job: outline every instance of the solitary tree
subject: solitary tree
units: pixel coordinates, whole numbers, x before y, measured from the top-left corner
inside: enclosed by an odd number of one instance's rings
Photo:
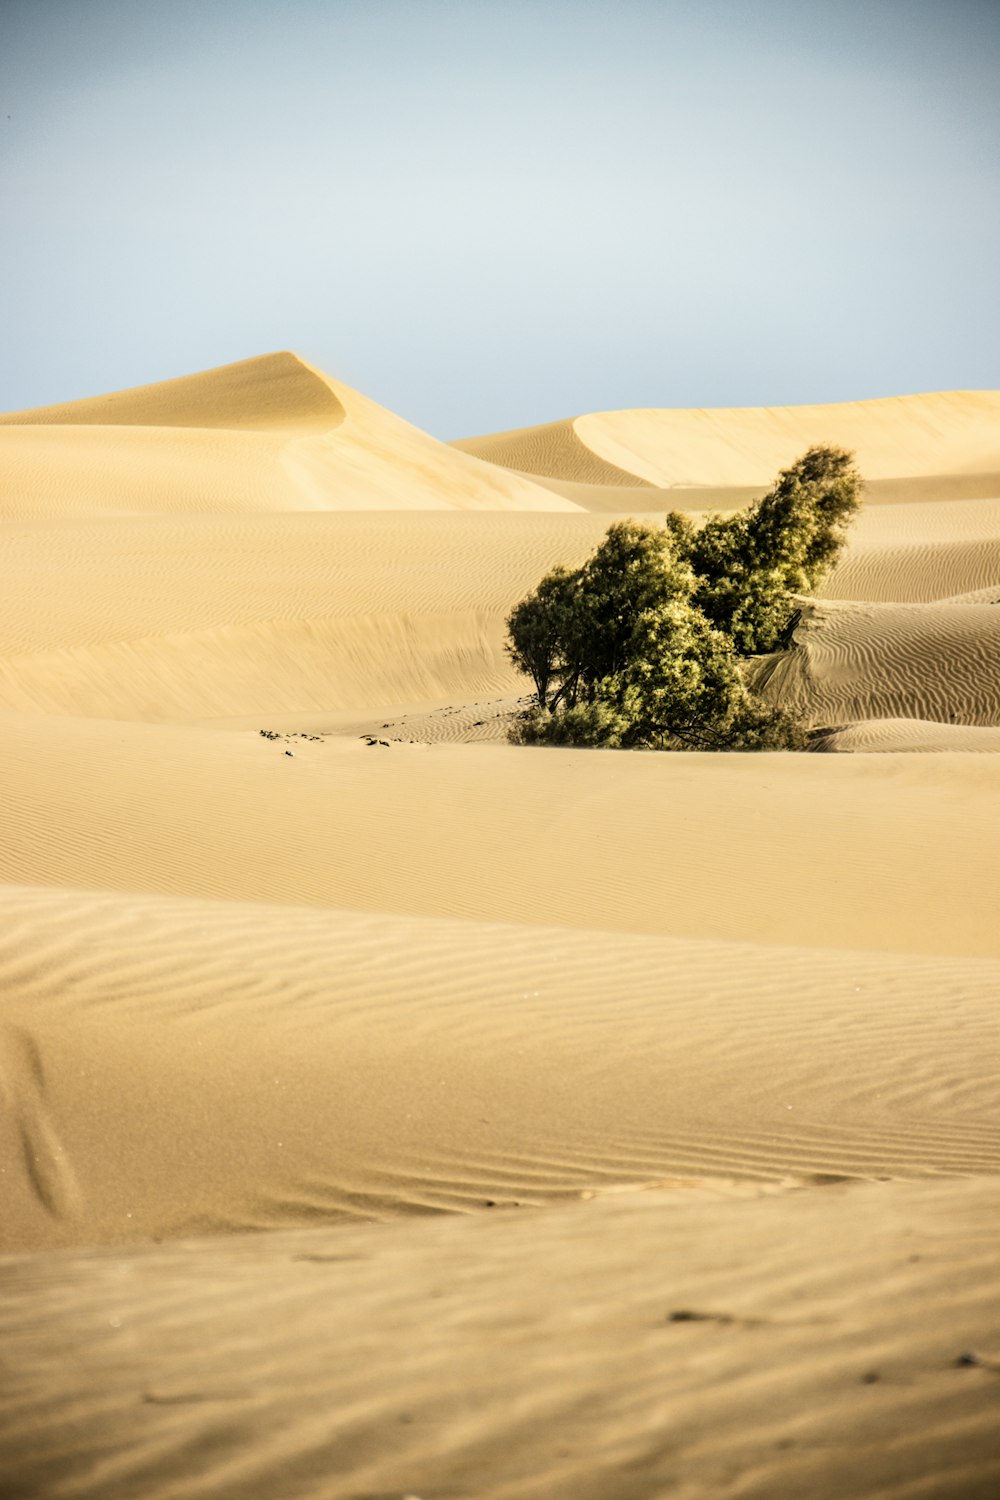
[[[729,518],[713,517],[699,529],[675,512],[660,529],[630,521],[614,523],[594,555],[579,570],[553,569],[508,618],[508,651],[515,664],[535,682],[535,704],[515,725],[511,737],[520,742],[655,748],[800,748],[805,732],[788,715],[756,698],[747,686],[740,657],[775,648],[787,630],[797,591],[815,586],[843,545],[844,527],[857,508],[860,482],[848,453],[816,447],[780,476],[772,490],[747,511]]]

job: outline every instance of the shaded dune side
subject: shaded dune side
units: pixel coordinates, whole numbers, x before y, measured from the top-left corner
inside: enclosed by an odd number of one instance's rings
[[[523,688],[504,652],[505,615],[553,563],[582,561],[604,533],[602,519],[586,515],[346,514],[322,515],[109,519],[77,525],[21,527],[8,539],[6,590],[0,600],[0,702],[11,707],[127,718],[208,719],[263,713],[366,711],[380,705],[517,693]],[[63,586],[56,596],[40,596],[37,577],[60,576]]]
[[[346,711],[377,715],[409,701],[439,701],[519,694],[525,683],[506,656],[503,620],[499,614],[470,610],[456,613],[404,611],[225,626],[189,634],[168,634],[0,660],[0,704],[13,710],[166,723],[252,719],[258,727],[266,727],[290,714],[334,720]]]
[[[5,536],[5,587],[0,593],[0,655],[10,655],[269,621],[406,613],[410,614],[506,611],[554,563],[582,561],[604,535],[607,522],[589,515],[343,512],[330,514],[98,518],[87,521],[13,526]],[[61,587],[40,598],[38,577],[59,578]]]
[[[569,481],[589,486],[644,487],[634,474],[601,458],[578,437],[572,419],[456,441],[449,446],[494,464],[540,478]]]
[[[998,961],[798,950],[617,935],[434,920],[8,887],[1,947],[0,1068],[19,1136],[4,1145],[5,1206],[0,1241],[4,1249],[307,1224],[315,1221],[544,1201],[590,1188],[665,1177],[810,1181],[817,1174],[876,1175],[995,1171],[1000,1167],[1000,1085],[994,1064],[1000,1037]]]
[[[1000,727],[1000,607],[988,604],[928,605],[882,605],[820,602],[805,604],[789,650],[762,660],[757,669],[757,685],[812,725],[831,726],[861,720],[929,720],[943,724]]]
[[[682,756],[461,745],[367,747],[357,740],[302,741],[289,759],[285,745],[252,734],[10,714],[0,723],[0,775],[8,792],[0,812],[0,879],[23,883],[95,887],[586,928],[823,946],[977,954],[1000,954],[992,880],[1000,815],[1000,763],[994,757]],[[953,807],[960,796],[965,814],[957,825]]]
[[[0,1333],[8,1358],[0,1408],[0,1441],[13,1494],[59,1500],[215,1500],[223,1494],[325,1500],[474,1495],[486,1500],[644,1500],[652,1496],[738,1493],[747,1500],[992,1500],[1000,1486],[996,1433],[998,1185],[992,1180],[849,1184],[730,1202],[682,1188],[625,1195],[538,1213],[220,1239],[123,1251],[69,1252],[7,1260],[0,1269]],[[960,1364],[961,1351],[980,1349],[978,1368]]]

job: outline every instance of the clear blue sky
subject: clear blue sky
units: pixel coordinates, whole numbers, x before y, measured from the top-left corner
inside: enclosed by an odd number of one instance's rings
[[[0,410],[71,399],[289,347],[443,438],[615,407],[742,405],[838,400],[955,387],[1000,387],[1000,0],[2,0],[0,7]]]

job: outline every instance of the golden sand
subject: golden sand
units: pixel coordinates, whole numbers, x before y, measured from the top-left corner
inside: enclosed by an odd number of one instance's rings
[[[155,386],[0,418],[4,576],[0,599],[0,870],[7,918],[0,929],[0,1492],[5,1500],[433,1500],[623,1500],[720,1494],[769,1500],[992,1500],[1000,1490],[1000,880],[1000,393],[964,392],[785,410],[608,412],[446,446],[287,353]],[[649,755],[511,748],[503,738],[524,686],[504,653],[504,615],[551,565],[582,561],[615,515],[742,505],[813,441],[854,447],[869,484],[863,512],[820,599],[805,601],[790,650],[758,665],[763,688],[823,729],[812,755]]]

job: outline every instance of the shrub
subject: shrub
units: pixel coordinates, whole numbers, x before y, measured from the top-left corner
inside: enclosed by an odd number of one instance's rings
[[[815,447],[777,478],[767,495],[736,517],[712,517],[699,529],[675,512],[661,529],[627,520],[613,524],[593,556],[580,569],[555,568],[508,616],[508,654],[535,685],[535,705],[515,722],[510,738],[519,743],[667,749],[802,749],[806,732],[789,715],[762,702],[749,688],[740,657],[775,649],[789,629],[798,591],[815,586],[842,548],[846,524],[859,504],[860,481],[847,452]]]

